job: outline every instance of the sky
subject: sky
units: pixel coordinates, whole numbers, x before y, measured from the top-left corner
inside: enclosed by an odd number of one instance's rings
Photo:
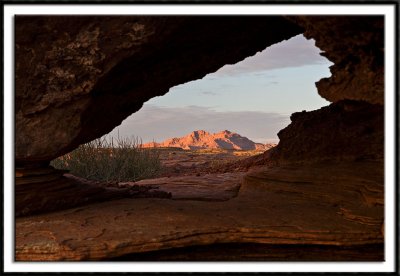
[[[321,50],[316,47],[314,40],[308,40],[301,34],[290,39],[271,46],[253,56],[249,57],[238,63],[224,66],[217,71],[207,75],[202,79],[172,87],[166,95],[153,98],[146,102],[140,110],[130,116],[111,132],[107,137],[139,137],[144,142],[154,141],[159,142],[172,137],[181,137],[195,130],[201,129],[214,133],[226,129],[247,137],[256,142],[265,143],[278,141],[277,133],[290,123],[290,114],[304,110],[309,111],[321,108],[329,103],[318,95],[315,83],[322,78],[330,76],[329,66],[333,64],[320,54]]]

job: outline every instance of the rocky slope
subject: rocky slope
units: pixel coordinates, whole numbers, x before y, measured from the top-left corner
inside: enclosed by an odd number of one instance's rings
[[[176,147],[184,149],[192,150],[199,149],[218,149],[241,150],[266,150],[276,145],[274,144],[266,144],[256,143],[247,138],[240,135],[234,132],[226,130],[213,134],[203,130],[194,131],[187,135],[179,138],[172,138],[168,139],[163,142],[159,143],[153,142],[141,145],[146,148],[151,147]]]

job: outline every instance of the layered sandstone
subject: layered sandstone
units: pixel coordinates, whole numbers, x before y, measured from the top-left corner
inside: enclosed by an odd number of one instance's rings
[[[274,167],[252,172],[243,179],[225,175],[212,175],[201,177],[172,178],[169,188],[166,179],[149,181],[172,193],[172,199],[126,199],[96,204],[58,212],[16,219],[16,261],[39,260],[63,261],[68,260],[111,260],[115,258],[126,260],[139,260],[147,253],[147,260],[259,260],[308,260],[383,261],[383,163],[365,162],[324,163],[309,165]],[[202,253],[195,255],[191,253],[180,255],[175,251],[164,251],[203,245]],[[214,251],[213,244],[225,248],[225,254],[221,255]],[[188,192],[176,189],[176,185],[184,185]],[[233,244],[242,250],[229,251]],[[208,185],[207,177],[213,179],[213,185]]]

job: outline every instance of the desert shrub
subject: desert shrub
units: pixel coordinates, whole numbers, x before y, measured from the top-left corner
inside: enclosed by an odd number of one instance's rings
[[[156,148],[147,149],[141,147],[141,140],[137,138],[124,139],[120,138],[108,140],[103,137],[82,145],[73,151],[52,161],[51,165],[56,168],[69,170],[71,174],[88,179],[103,181],[136,181],[157,176],[161,170],[160,153]]]

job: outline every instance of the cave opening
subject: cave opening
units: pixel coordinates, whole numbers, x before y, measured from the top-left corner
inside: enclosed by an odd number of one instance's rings
[[[160,176],[167,176],[211,171],[245,157],[261,154],[277,145],[279,141],[277,133],[290,123],[290,115],[295,112],[316,110],[330,103],[318,95],[315,83],[322,78],[330,76],[329,67],[333,64],[320,54],[321,50],[316,46],[313,39],[308,40],[301,34],[273,45],[235,64],[226,65],[200,79],[172,87],[167,94],[153,98],[146,102],[141,109],[125,119],[122,123],[102,138],[108,148],[117,140],[134,141],[138,145],[148,148],[154,147],[162,150],[160,156],[162,165],[159,170],[165,170]],[[158,174],[145,174],[138,179],[153,178]],[[92,159],[86,161],[91,163]]]

